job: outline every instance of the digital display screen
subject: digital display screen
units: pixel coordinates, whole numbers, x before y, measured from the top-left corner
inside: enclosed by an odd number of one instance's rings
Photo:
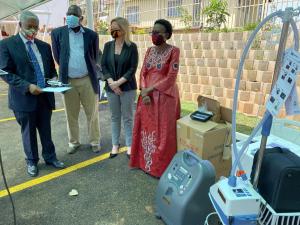
[[[245,192],[241,189],[233,189],[233,192],[239,194],[241,194]]]
[[[179,168],[180,172],[182,172],[183,174],[187,174],[188,172],[185,168],[181,167]]]
[[[187,176],[186,172],[188,172],[183,168],[178,168],[175,172],[171,179],[171,180],[178,188],[181,184],[182,185],[183,182]]]

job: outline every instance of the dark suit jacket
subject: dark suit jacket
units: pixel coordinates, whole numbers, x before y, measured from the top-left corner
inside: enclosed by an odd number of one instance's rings
[[[105,81],[106,79],[111,78],[115,81],[122,77],[123,77],[128,81],[120,86],[122,91],[137,90],[137,85],[135,75],[137,69],[138,63],[138,52],[137,47],[135,43],[131,42],[131,46],[124,43],[119,59],[117,68],[115,68],[115,41],[113,40],[105,44],[101,61],[101,65]],[[106,84],[106,90],[111,91],[110,87]]]
[[[64,83],[68,83],[68,69],[70,52],[69,37],[69,28],[66,26],[65,26],[54,29],[51,34],[52,44],[52,49],[54,57],[59,66],[59,77],[60,81]],[[98,92],[97,66],[96,68],[97,59],[99,56],[99,38],[97,33],[87,28],[83,27],[84,31],[83,35],[84,43],[85,60],[93,88],[95,93],[99,93]]]
[[[29,84],[36,84],[36,76],[34,72],[34,68],[30,60],[24,43],[19,35],[19,34],[6,39],[5,39],[0,42],[0,69],[1,69],[9,73],[2,78],[9,84],[8,96],[9,100],[9,108],[15,111],[31,112],[36,110],[37,104],[37,96],[30,94],[29,89]],[[42,57],[44,69],[44,74],[46,79],[51,79],[57,75],[53,58],[50,45],[42,41],[35,39],[35,43]],[[42,95],[46,98],[50,106],[53,110],[55,107],[55,101],[53,93],[43,93]]]

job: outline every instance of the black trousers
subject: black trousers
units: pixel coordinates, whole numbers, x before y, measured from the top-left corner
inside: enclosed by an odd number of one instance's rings
[[[26,156],[26,160],[28,164],[35,165],[38,163],[39,159],[37,139],[37,130],[38,130],[42,147],[42,156],[46,162],[51,162],[56,159],[55,147],[54,146],[51,135],[51,122],[52,110],[45,95],[42,94],[38,96],[38,101],[36,110],[31,112],[14,111],[15,116],[17,121],[21,127],[21,131],[24,150]]]

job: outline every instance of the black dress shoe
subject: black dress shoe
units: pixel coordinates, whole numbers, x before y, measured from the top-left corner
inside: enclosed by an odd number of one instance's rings
[[[36,177],[38,174],[38,169],[37,165],[27,165],[27,171],[28,175],[32,177]]]
[[[116,157],[117,155],[118,157],[118,153],[110,153],[109,158],[111,159]]]
[[[56,168],[61,169],[65,168],[66,167],[63,162],[62,162],[58,160],[53,160],[55,161],[47,162],[46,160],[46,163],[47,165],[51,165]]]
[[[109,157],[110,159],[114,158],[118,156],[118,153],[113,153],[111,152]],[[118,151],[119,151],[120,145],[119,143],[118,147]]]

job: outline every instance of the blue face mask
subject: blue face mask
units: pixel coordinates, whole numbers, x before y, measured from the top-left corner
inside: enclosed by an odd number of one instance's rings
[[[79,26],[80,25],[79,22],[79,17],[72,15],[68,15],[66,18],[66,23],[69,28],[75,28]]]

